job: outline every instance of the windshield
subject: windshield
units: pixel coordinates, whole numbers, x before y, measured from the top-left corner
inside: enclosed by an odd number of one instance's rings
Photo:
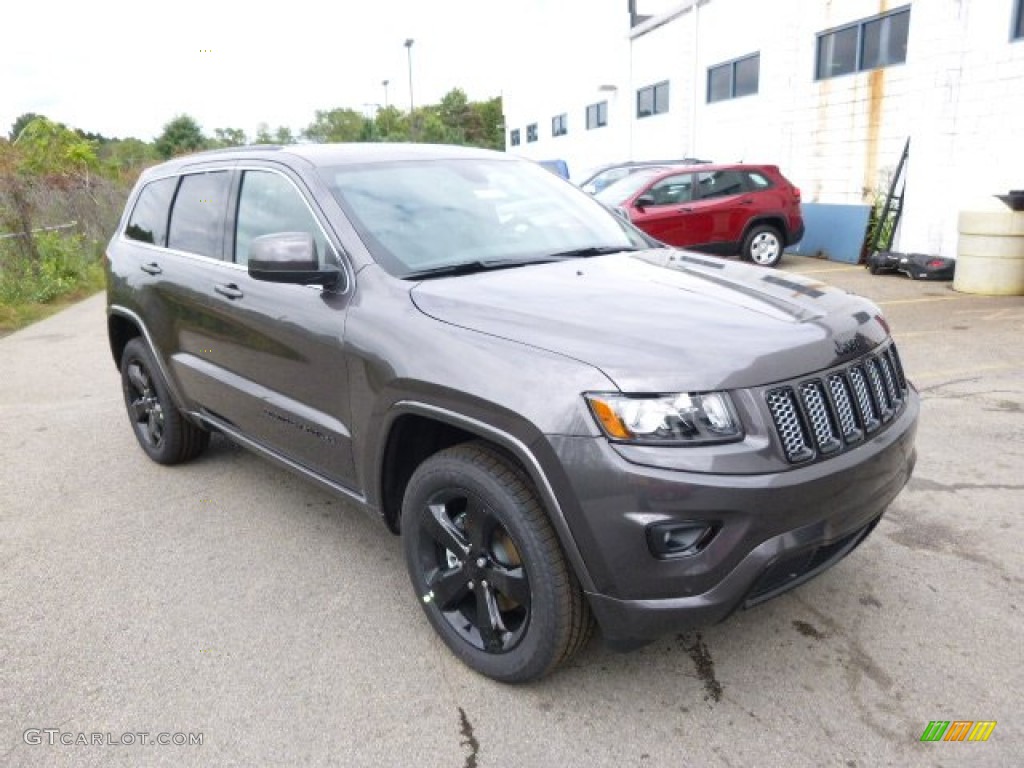
[[[651,247],[642,234],[584,193],[534,163],[511,159],[471,159],[401,161],[321,168],[321,176],[351,220],[376,261],[398,278],[474,262],[482,265],[524,263],[602,252]]]
[[[637,171],[611,184],[594,195],[595,199],[610,206],[619,206],[628,200],[648,184],[651,180],[664,172],[665,168],[650,168]]]

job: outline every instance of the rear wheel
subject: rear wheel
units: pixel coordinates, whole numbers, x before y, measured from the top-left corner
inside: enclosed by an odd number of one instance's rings
[[[403,501],[402,530],[407,567],[417,596],[431,624],[455,655],[474,670],[501,682],[520,683],[538,679],[574,654],[587,641],[592,624],[589,608],[528,477],[516,464],[499,451],[483,443],[466,443],[442,451],[426,460],[412,475]]]
[[[744,240],[741,253],[742,258],[749,260],[761,266],[774,267],[780,262],[784,246],[781,233],[775,227],[768,225],[757,225],[751,229]]]
[[[135,435],[141,447],[153,461],[169,465],[187,461],[199,455],[208,446],[210,434],[185,419],[174,404],[149,348],[143,340],[137,337],[127,343],[121,361],[122,384],[126,407]]]

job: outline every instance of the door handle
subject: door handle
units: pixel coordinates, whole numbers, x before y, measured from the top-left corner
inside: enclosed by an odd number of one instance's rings
[[[242,298],[244,294],[235,284],[217,284],[214,288],[215,292],[232,300]]]
[[[162,269],[155,261],[150,263],[141,265],[141,270],[151,275],[157,275],[162,273]]]
[[[754,202],[753,200],[748,198],[749,199],[744,199],[740,201],[740,204],[746,205],[750,205]]]
[[[677,209],[676,208],[676,212],[687,213],[691,212],[694,210],[690,207],[681,207]]]

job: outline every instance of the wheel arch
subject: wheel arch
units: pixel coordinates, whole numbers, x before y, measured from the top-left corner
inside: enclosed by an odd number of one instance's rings
[[[178,408],[188,415],[184,405],[184,401],[174,379],[168,374],[170,373],[163,357],[153,342],[152,337],[142,319],[134,311],[118,305],[113,305],[108,308],[108,339],[115,366],[119,369],[126,344],[134,338],[141,337],[148,347],[165,382],[172,400]]]
[[[783,240],[783,247],[788,246],[791,242],[791,234],[785,218],[782,214],[763,214],[756,217],[747,222],[742,234],[740,241],[741,244],[745,243],[752,230],[758,226],[771,226],[779,232]]]
[[[404,400],[395,404],[389,412],[382,430],[382,438],[371,477],[378,496],[379,507],[385,523],[393,533],[400,533],[401,506],[405,490],[414,471],[428,457],[455,444],[476,440],[485,442],[499,449],[520,467],[530,479],[555,530],[568,560],[584,590],[593,590],[593,583],[551,483],[540,462],[526,443],[511,433],[476,419],[428,403]]]
[[[141,328],[134,320],[122,314],[112,311],[108,316],[107,321],[108,339],[115,366],[120,369],[121,360],[126,346],[130,340],[143,335]]]

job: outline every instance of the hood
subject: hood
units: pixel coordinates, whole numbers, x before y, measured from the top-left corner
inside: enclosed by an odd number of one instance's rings
[[[555,352],[600,368],[623,392],[644,393],[730,389],[764,385],[821,370],[862,355],[889,335],[879,309],[868,301],[801,276],[675,250],[661,249],[521,267],[424,281],[410,291],[414,303],[424,314],[443,322]]]

